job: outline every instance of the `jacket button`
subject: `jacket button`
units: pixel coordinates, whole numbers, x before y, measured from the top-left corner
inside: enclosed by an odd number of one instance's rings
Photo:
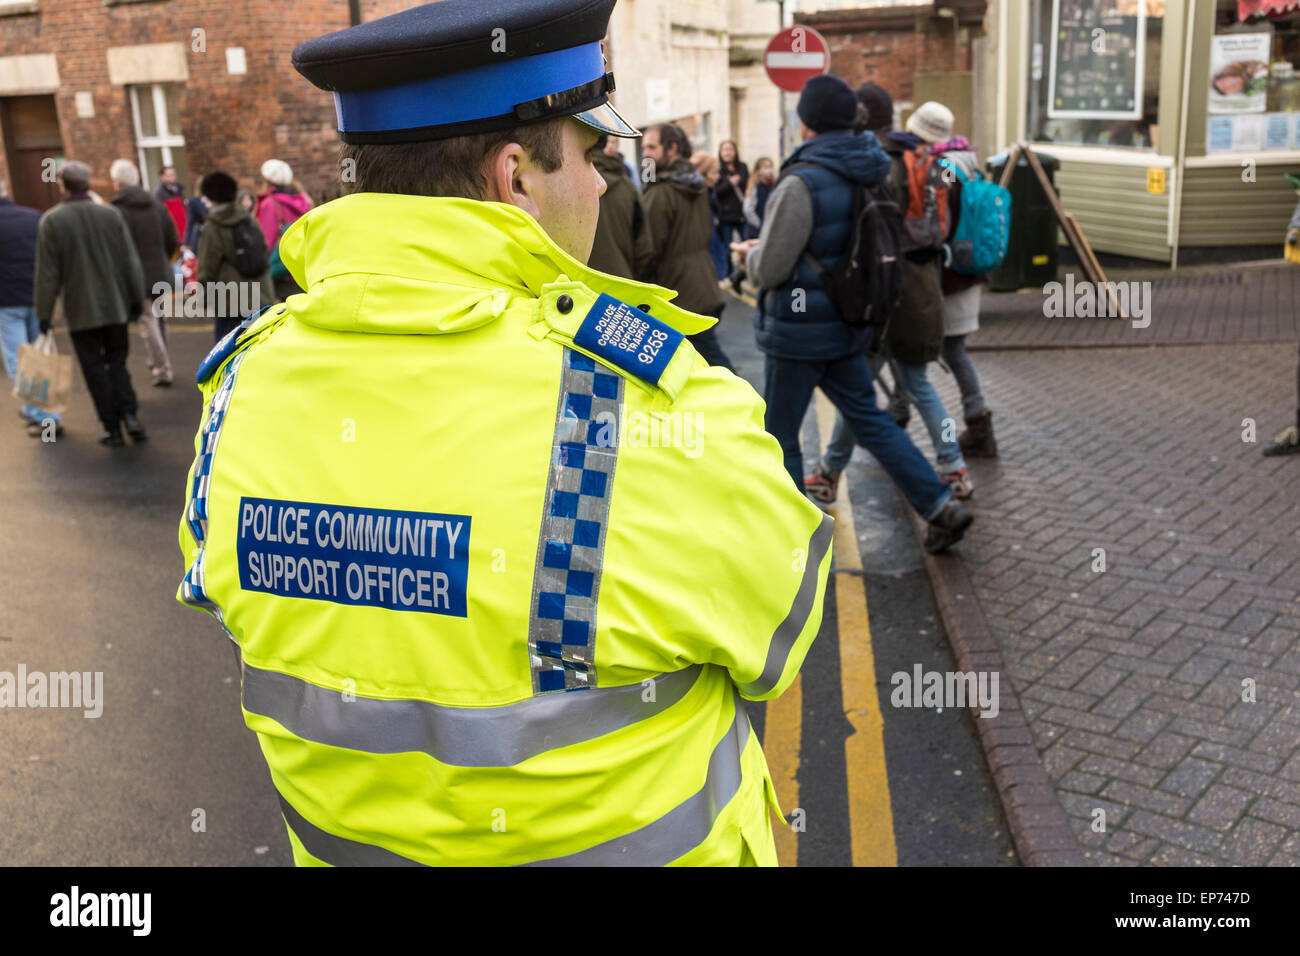
[[[642,311],[649,314],[650,310],[650,306],[647,304],[637,306],[638,310]]]
[[[572,298],[568,295],[561,295],[556,301],[556,307],[559,312],[563,314],[568,314],[572,309],[574,304]]]

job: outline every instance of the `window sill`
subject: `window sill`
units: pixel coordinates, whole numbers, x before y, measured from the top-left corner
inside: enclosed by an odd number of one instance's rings
[[[1035,142],[1029,144],[1033,150],[1054,156],[1064,163],[1077,162],[1142,167],[1173,168],[1173,157],[1158,154],[1154,150],[1129,147],[1091,146]]]
[[[1300,162],[1300,150],[1278,150],[1272,151],[1258,150],[1260,151],[1220,152],[1211,153],[1204,156],[1188,156],[1185,161],[1185,165],[1190,168],[1240,167],[1243,161],[1249,160],[1254,161],[1256,165],[1293,165]]]
[[[19,0],[19,2],[9,3],[4,3],[0,2],[0,18],[10,16],[24,15],[39,12],[39,0]]]

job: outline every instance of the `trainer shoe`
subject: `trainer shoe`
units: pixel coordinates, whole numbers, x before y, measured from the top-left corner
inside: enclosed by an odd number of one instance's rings
[[[941,553],[962,539],[965,532],[973,521],[973,515],[956,500],[950,500],[935,518],[929,522],[929,526],[923,546],[927,552],[933,554]]]
[[[973,495],[973,482],[968,473],[968,468],[964,466],[959,470],[941,475],[941,479],[953,490],[954,497],[960,500],[969,500]]]
[[[804,478],[804,489],[806,494],[815,501],[828,504],[835,501],[840,478],[839,474],[832,476],[828,473],[823,464],[818,463],[813,473]]]
[[[1283,431],[1261,450],[1265,456],[1278,456],[1288,454],[1300,453],[1300,428],[1293,427]]]

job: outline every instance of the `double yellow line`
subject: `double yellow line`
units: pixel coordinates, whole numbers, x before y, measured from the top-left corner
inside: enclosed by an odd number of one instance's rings
[[[854,866],[897,866],[897,860],[883,739],[883,717],[880,711],[860,554],[846,480],[841,482],[830,512],[835,519],[832,572],[836,598],[842,703],[853,732],[845,741],[846,774],[852,859]],[[763,747],[782,808],[800,808],[798,776],[802,727],[802,675],[798,676],[785,694],[767,704]],[[786,866],[798,865],[798,833],[790,826],[777,826],[774,832],[779,861]],[[834,408],[820,391],[816,395],[816,413],[823,442],[828,441],[834,425]],[[803,821],[808,826],[817,826],[817,821]]]

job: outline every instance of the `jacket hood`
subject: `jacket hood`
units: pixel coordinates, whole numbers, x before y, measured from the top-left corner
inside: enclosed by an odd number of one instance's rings
[[[704,179],[688,160],[679,158],[665,171],[660,171],[657,179],[672,186],[681,192],[691,196],[699,195],[707,190]]]
[[[291,211],[297,216],[301,216],[311,208],[311,203],[306,194],[300,192],[288,193],[275,191],[267,195],[274,197],[274,201]]]
[[[227,226],[232,226],[241,220],[250,216],[250,212],[234,202],[214,207],[207,212],[206,220]]]
[[[884,135],[883,140],[885,150],[904,151],[911,151],[924,144],[920,137],[905,131],[893,131]]]
[[[309,325],[339,331],[399,334],[453,333],[471,330],[497,320],[515,298],[537,299],[550,282],[575,281],[634,305],[650,304],[654,315],[690,335],[713,325],[713,319],[695,315],[668,303],[677,293],[666,288],[614,277],[588,268],[558,247],[530,215],[510,204],[455,198],[356,192],[314,208],[293,223],[280,239],[280,257],[306,295],[290,297],[292,315]]]
[[[883,180],[890,169],[890,159],[875,135],[869,131],[833,130],[818,135],[799,146],[782,166],[782,170],[797,162],[811,162],[822,166],[851,181],[864,185],[873,185]]]
[[[151,193],[138,186],[125,187],[110,200],[113,205],[134,208],[148,208],[158,201]]]
[[[620,179],[627,179],[627,171],[620,157],[601,152],[594,157],[593,164],[610,186]]]

